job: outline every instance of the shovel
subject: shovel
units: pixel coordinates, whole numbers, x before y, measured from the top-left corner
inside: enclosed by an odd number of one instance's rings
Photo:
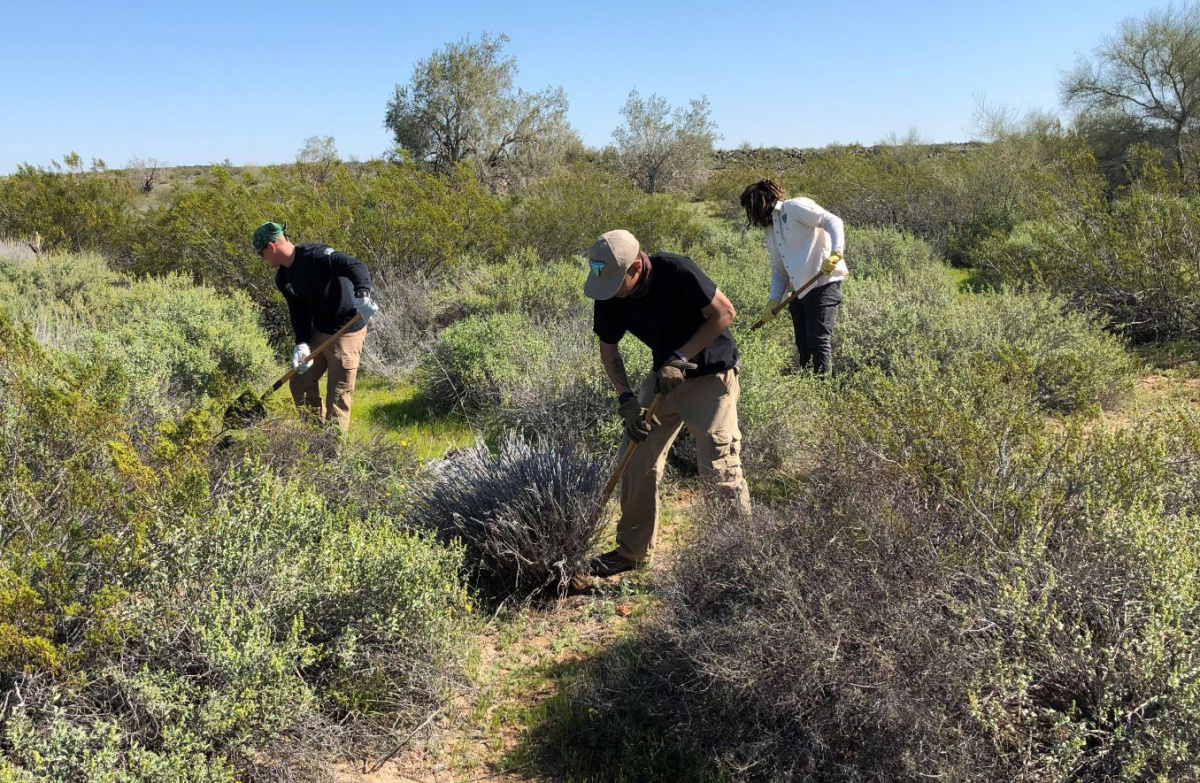
[[[823,272],[819,272],[801,287],[795,290],[778,305],[771,310],[772,316],[777,315],[789,305],[794,300],[827,273]],[[751,329],[756,330],[765,325],[766,319],[760,319],[752,325]]]
[[[298,374],[296,368],[291,368],[266,391],[260,397],[247,389],[224,411],[223,422],[225,430],[245,428],[266,418],[265,399],[292,378]],[[307,360],[310,361],[332,346],[332,344],[360,321],[362,316],[356,312],[352,318],[308,355]]]

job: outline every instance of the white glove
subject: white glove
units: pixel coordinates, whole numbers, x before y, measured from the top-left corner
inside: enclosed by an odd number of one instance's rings
[[[360,315],[362,323],[366,324],[374,314],[378,313],[379,307],[371,299],[369,295],[365,293],[362,298],[354,297],[353,302],[354,306]]]
[[[292,367],[298,374],[302,374],[312,367],[313,361],[305,361],[310,353],[310,346],[306,343],[300,343],[295,346],[292,358]]]

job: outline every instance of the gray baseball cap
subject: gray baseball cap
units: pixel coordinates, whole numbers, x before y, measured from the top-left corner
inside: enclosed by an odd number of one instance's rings
[[[603,234],[593,244],[588,253],[589,271],[584,287],[584,292],[587,297],[597,300],[606,300],[615,296],[630,266],[640,257],[640,246],[637,239],[629,231],[617,229]]]

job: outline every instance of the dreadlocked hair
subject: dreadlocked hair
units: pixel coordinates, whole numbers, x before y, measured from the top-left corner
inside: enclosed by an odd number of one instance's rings
[[[776,202],[783,199],[784,192],[780,184],[775,179],[763,179],[746,187],[741,194],[740,203],[746,212],[748,224],[766,228],[772,224],[772,213]]]

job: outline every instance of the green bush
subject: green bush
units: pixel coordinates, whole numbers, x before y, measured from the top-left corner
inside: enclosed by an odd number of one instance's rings
[[[131,405],[162,413],[173,413],[194,406],[206,398],[220,399],[234,396],[242,385],[262,382],[278,362],[268,344],[249,297],[239,291],[224,295],[211,288],[194,285],[179,274],[140,280],[122,292],[113,305],[111,326],[95,335],[101,351],[119,357],[131,380]]]
[[[588,271],[579,259],[540,261],[531,248],[509,254],[503,261],[469,268],[447,284],[445,299],[449,313],[457,320],[470,315],[484,316],[505,313],[521,313],[537,324],[547,324],[558,320],[590,317],[593,302],[583,295],[583,282]]]
[[[0,541],[0,700],[10,707],[0,718],[0,750],[10,779],[155,780],[322,780],[338,754],[376,752],[427,718],[458,675],[470,605],[458,574],[462,553],[405,529],[406,487],[416,469],[411,454],[375,445],[338,444],[335,436],[274,423],[240,435],[230,448],[210,455],[212,432],[198,413],[148,429],[122,416],[131,387],[120,361],[95,350],[76,355],[40,349],[28,327],[16,327],[0,312],[0,438],[9,478],[0,489],[4,534]]]
[[[73,153],[63,158],[66,170],[57,162],[50,169],[22,164],[16,173],[0,179],[0,236],[31,239],[40,233],[44,248],[71,251],[96,250],[127,260],[138,218],[134,203],[135,191],[129,179],[119,172],[109,172],[101,162],[94,162],[92,171],[85,172],[77,155]]]
[[[976,355],[1010,362],[1014,372],[1031,377],[1037,386],[1037,402],[1047,410],[1068,412],[1113,402],[1131,390],[1134,363],[1118,339],[1104,332],[1096,318],[1066,309],[1064,302],[1046,294],[1008,292],[959,297],[943,269],[932,267],[924,275],[903,282],[884,278],[848,281],[835,334],[835,367],[852,374],[866,368],[880,368],[904,377],[915,356],[929,358],[947,369]]]
[[[741,394],[738,404],[739,425],[743,436],[742,461],[752,488],[761,489],[769,483],[791,484],[794,477],[807,469],[811,451],[834,402],[834,390],[824,380],[809,373],[784,374],[792,366],[794,350],[790,341],[779,339],[779,335],[751,332],[747,329],[736,335],[742,362],[739,374]]]
[[[921,276],[942,274],[942,264],[928,243],[910,234],[900,232],[892,228],[868,226],[858,227],[852,226],[847,228],[847,262],[850,266],[852,275],[857,278],[880,277],[909,278]]]
[[[581,162],[574,165],[565,173],[553,176],[522,193],[511,207],[509,235],[513,248],[532,248],[541,260],[562,259],[585,254],[597,237],[612,229],[621,228],[631,231],[647,252],[667,251],[686,254],[699,240],[704,225],[698,213],[674,197],[660,194],[648,196],[627,179],[603,167]]]
[[[509,429],[559,442],[577,441],[582,438],[593,444],[615,445],[618,441],[611,388],[601,367],[595,341],[589,327],[579,318],[538,325],[520,311],[491,315],[473,315],[444,329],[437,345],[418,368],[419,383],[430,399],[441,405],[457,407],[482,429],[493,434]],[[630,339],[625,347],[631,378],[637,378],[649,366],[649,351]]]
[[[1047,194],[1041,201],[1034,219],[1019,225],[1011,234],[993,237],[981,245],[977,260],[982,281],[996,285],[1039,286],[1061,296],[1077,308],[1101,314],[1108,324],[1134,341],[1200,336],[1200,311],[1196,297],[1196,283],[1200,276],[1196,260],[1200,255],[1200,201],[1179,195],[1153,167],[1124,195],[1112,201],[1089,156],[1074,162],[1079,170],[1069,192]]]
[[[0,261],[0,294],[5,312],[15,321],[30,325],[39,344],[59,348],[72,348],[81,335],[112,325],[111,310],[120,293],[120,286],[128,286],[128,280],[114,272],[102,256],[92,253],[64,253],[54,252],[32,257],[23,261]]]
[[[243,385],[262,382],[275,360],[249,299],[240,292],[225,295],[176,275],[131,282],[113,272],[100,256],[53,253],[23,263],[0,263],[0,294],[5,300],[4,309],[16,320],[30,325],[38,342],[74,355],[93,353],[120,370],[130,388],[124,398],[125,412],[144,424],[153,424],[165,416],[177,415],[210,399],[230,397]]]

